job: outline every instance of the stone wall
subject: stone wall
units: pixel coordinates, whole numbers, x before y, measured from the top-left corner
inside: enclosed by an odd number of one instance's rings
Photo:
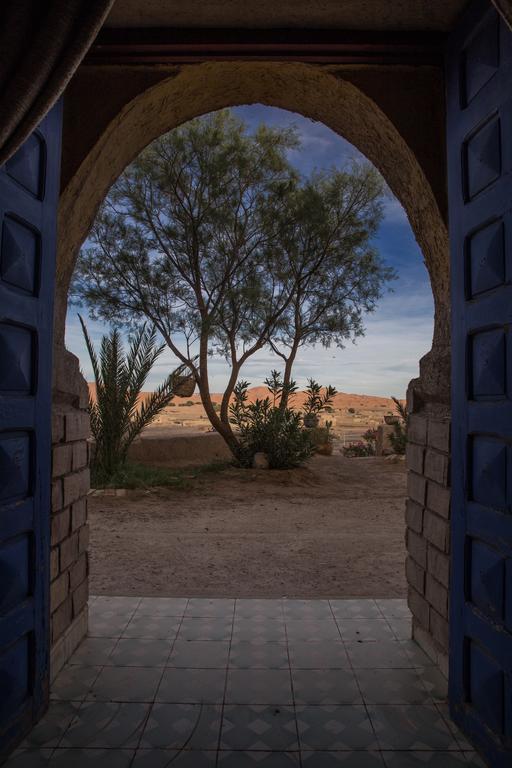
[[[406,569],[408,584],[408,602],[413,615],[413,636],[429,656],[437,663],[444,674],[448,673],[449,623],[450,531],[450,417],[445,411],[423,409],[411,413],[409,418],[407,456],[408,476],[408,499],[406,505],[406,536],[407,552]]]
[[[89,422],[87,411],[88,392],[86,383],[80,372],[78,358],[62,348],[55,351],[54,366],[52,425],[52,491],[50,600],[51,614],[51,674],[54,678],[87,631],[88,569],[88,554],[87,496],[89,488],[88,450]]]

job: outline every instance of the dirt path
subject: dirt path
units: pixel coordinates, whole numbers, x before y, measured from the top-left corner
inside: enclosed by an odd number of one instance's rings
[[[406,477],[403,463],[395,464],[383,459],[350,460],[337,455],[330,457],[315,457],[306,468],[271,472],[230,469],[195,480],[189,490],[165,489],[150,493],[135,493],[128,497],[90,497],[91,555],[91,592],[124,595],[298,597],[405,597],[404,505]]]

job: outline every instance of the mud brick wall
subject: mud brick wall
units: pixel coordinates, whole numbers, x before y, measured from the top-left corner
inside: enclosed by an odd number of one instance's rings
[[[413,616],[413,637],[447,676],[448,668],[449,624],[450,532],[450,417],[423,412],[411,414],[409,419],[407,452],[408,482],[408,499],[406,503],[406,536],[407,552],[406,569],[408,584],[408,603]]]
[[[52,654],[51,659],[51,675],[55,676],[87,632],[88,566],[88,554],[87,496],[90,487],[88,446],[89,420],[87,411],[88,389],[79,369],[78,358],[61,348],[54,356],[52,427],[52,494],[50,592]]]

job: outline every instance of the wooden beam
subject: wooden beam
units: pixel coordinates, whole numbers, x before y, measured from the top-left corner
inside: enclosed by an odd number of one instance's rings
[[[215,61],[243,60],[248,61],[295,61],[315,63],[381,65],[430,65],[441,66],[443,37],[436,33],[373,33],[356,31],[280,29],[184,29],[162,28],[103,28],[84,61],[84,65],[155,65]]]

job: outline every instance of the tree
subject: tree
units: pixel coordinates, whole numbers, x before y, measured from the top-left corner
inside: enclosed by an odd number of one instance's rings
[[[252,135],[247,134],[244,124],[225,110],[191,122],[157,139],[128,167],[111,190],[93,226],[88,246],[81,251],[72,291],[93,310],[93,316],[128,324],[144,317],[152,322],[176,357],[193,372],[207,417],[233,450],[237,442],[229,422],[228,404],[243,363],[266,343],[291,298],[289,285],[278,278],[272,266],[271,240],[278,235],[270,213],[286,206],[288,189],[296,182],[296,174],[286,159],[286,151],[299,145],[294,131],[261,127]],[[209,388],[208,365],[210,352],[222,353],[230,363],[231,375],[218,413],[214,410]],[[196,361],[195,344],[200,349]]]
[[[284,387],[290,382],[297,353],[302,346],[320,343],[326,348],[333,344],[341,348],[348,339],[354,340],[364,334],[363,316],[373,311],[386,283],[395,277],[393,270],[383,264],[372,242],[382,218],[382,203],[385,192],[383,179],[368,163],[353,163],[349,169],[315,174],[290,194],[290,204],[278,229],[280,237],[277,246],[283,268],[293,282],[292,298],[281,317],[270,345],[284,363]],[[282,397],[281,407],[286,409],[287,397]]]
[[[229,417],[229,404],[243,364],[257,351],[269,345],[286,360],[286,385],[289,381],[297,349],[304,343],[336,343],[362,332],[362,314],[372,307],[389,275],[369,243],[380,220],[383,189],[380,178],[366,167],[301,179],[288,160],[288,151],[300,145],[293,129],[273,129],[263,126],[250,135],[244,123],[225,110],[190,122],[156,140],[125,170],[110,192],[95,221],[88,244],[81,252],[72,289],[74,297],[86,303],[94,316],[128,325],[142,318],[152,322],[178,360],[192,371],[208,418],[236,456],[239,445]],[[230,376],[218,411],[210,398],[209,358],[212,353],[222,354],[230,365]]]
[[[129,447],[135,439],[173,399],[175,386],[182,376],[183,366],[172,373],[156,391],[141,400],[143,386],[154,364],[166,345],[157,346],[155,329],[144,326],[134,334],[127,356],[124,351],[119,332],[116,328],[102,339],[98,356],[83,320],[79,317],[94,373],[96,389],[95,397],[89,396],[89,410],[92,434],[95,440],[95,451],[93,465],[94,473],[106,480],[125,464]]]

